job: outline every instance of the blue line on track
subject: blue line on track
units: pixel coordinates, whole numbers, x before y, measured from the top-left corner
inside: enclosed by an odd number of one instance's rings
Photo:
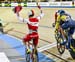
[[[4,41],[9,44],[12,48],[17,46],[22,45],[22,42],[19,40],[15,38],[8,35],[4,35],[6,34],[2,35],[4,34],[0,34],[0,39]],[[39,62],[54,62],[53,59],[48,58],[48,57],[43,54],[39,52]],[[20,55],[24,55],[25,51],[25,46],[19,48],[15,48],[19,53]]]

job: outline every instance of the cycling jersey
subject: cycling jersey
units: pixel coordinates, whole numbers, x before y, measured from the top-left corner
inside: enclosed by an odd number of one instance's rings
[[[27,23],[29,31],[30,34],[31,31],[35,31],[38,30],[39,21],[44,15],[44,13],[42,13],[37,17],[26,19],[21,18],[23,17],[18,16],[16,17],[20,20],[19,21]]]
[[[71,17],[67,14],[62,14],[64,15],[58,15],[55,27],[55,29],[58,29],[59,27],[60,26]]]
[[[17,15],[17,19],[18,17],[19,21],[24,22],[27,24],[29,31],[29,33],[28,34],[24,36],[23,41],[24,42],[29,42],[32,38],[33,40],[34,45],[36,45],[37,47],[39,37],[38,33],[38,29],[39,21],[44,15],[44,13],[42,13],[37,17],[32,17],[27,19],[23,19],[23,18]]]

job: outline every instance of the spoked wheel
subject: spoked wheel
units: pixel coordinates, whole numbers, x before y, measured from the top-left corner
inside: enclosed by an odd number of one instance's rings
[[[70,53],[72,58],[75,59],[75,39],[72,39],[70,46],[71,50],[69,50]]]
[[[38,53],[37,49],[35,48],[34,47],[32,54],[32,62],[39,62]]]
[[[59,53],[62,54],[64,53],[65,49],[65,45],[61,45],[61,40],[59,41],[57,41],[57,48]]]
[[[60,33],[60,32],[56,34],[55,37],[57,41],[57,48],[59,53],[62,54],[64,53],[65,49],[65,45],[60,44],[64,41]]]
[[[25,53],[26,62],[30,62],[30,52],[28,55],[27,50],[26,48]]]

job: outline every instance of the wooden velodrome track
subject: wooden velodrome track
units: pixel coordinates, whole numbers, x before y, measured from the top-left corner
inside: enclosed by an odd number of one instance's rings
[[[40,47],[44,47],[45,46],[53,43],[56,42],[54,36],[54,28],[52,28],[52,24],[54,21],[54,13],[59,9],[63,9],[69,13],[70,13],[73,18],[75,18],[75,13],[74,15],[75,9],[75,8],[43,8],[43,12],[45,13],[45,16],[40,20],[39,29],[38,31],[40,36],[38,47],[39,48]],[[13,13],[12,8],[0,8],[0,19],[4,20],[3,21],[3,23],[4,25],[9,22],[9,23],[4,29],[4,31],[8,31],[6,30],[13,28],[12,30],[7,33],[18,38],[21,39],[25,36],[28,31],[27,26],[26,24],[19,23],[19,21],[17,19],[16,15]],[[60,59],[55,57],[48,52],[51,52],[57,55],[58,55],[58,51],[57,51],[56,47],[52,47],[54,48],[48,49],[46,52],[46,50],[42,52],[45,54],[49,57],[55,60],[57,61],[55,62],[62,62],[60,61],[64,62],[64,61]],[[40,12],[38,8],[28,8],[24,7],[20,13],[23,18],[28,18],[27,14],[30,9],[33,9],[35,12],[35,16],[37,16],[41,13]],[[70,59],[67,59],[68,55],[70,57],[69,53],[67,53],[67,51],[61,56],[64,58],[65,58],[71,62],[73,62],[74,61],[75,62],[75,61],[74,60]],[[49,47],[51,47],[50,45]]]

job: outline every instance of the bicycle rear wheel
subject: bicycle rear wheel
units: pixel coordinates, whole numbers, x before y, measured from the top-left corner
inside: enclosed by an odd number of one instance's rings
[[[32,62],[39,62],[38,53],[37,49],[35,47],[32,52]]]
[[[64,53],[65,49],[65,45],[61,45],[61,42],[59,41],[57,41],[57,48],[59,53],[62,54]]]
[[[71,50],[69,50],[70,54],[73,59],[75,59],[75,39],[72,39],[70,46]]]

